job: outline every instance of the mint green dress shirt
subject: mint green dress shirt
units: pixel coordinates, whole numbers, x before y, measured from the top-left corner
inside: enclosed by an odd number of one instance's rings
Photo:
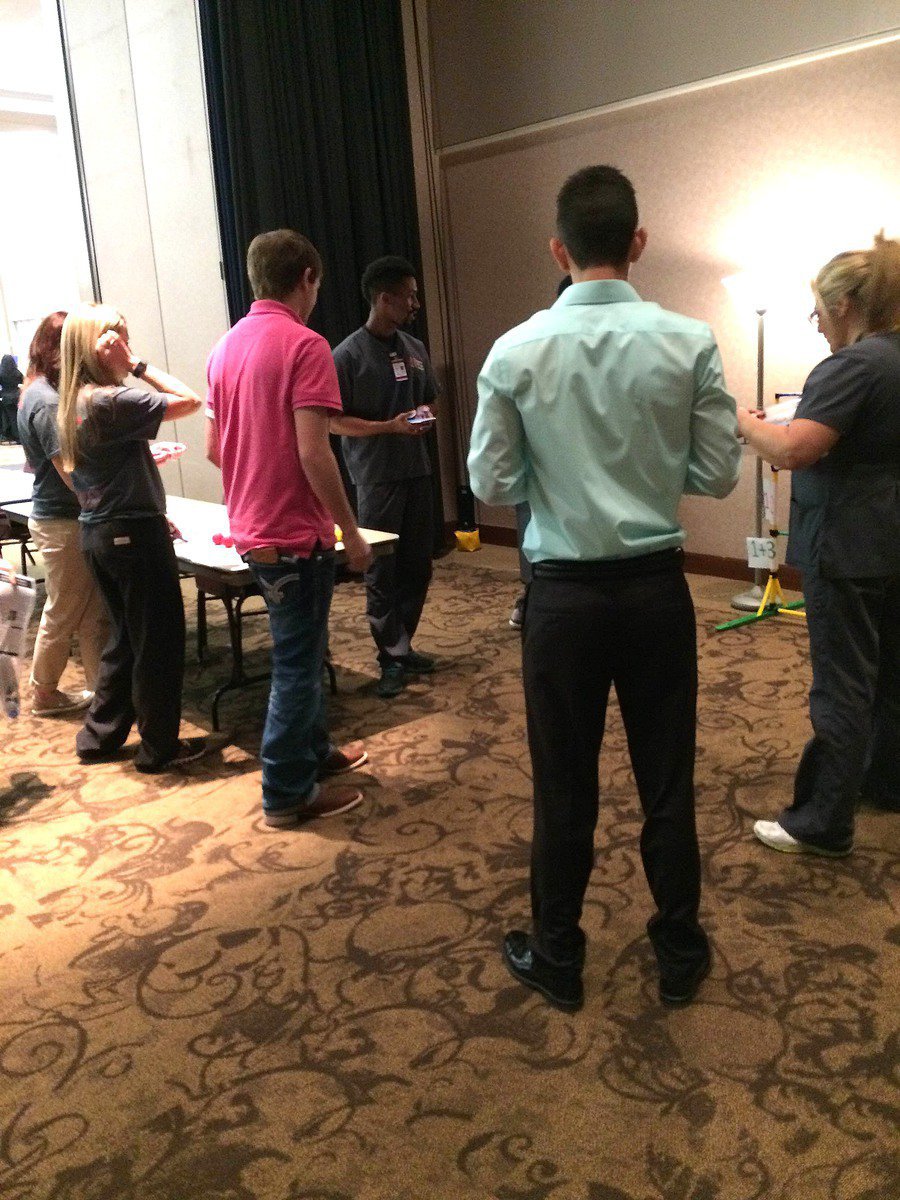
[[[685,535],[676,515],[682,493],[724,497],[734,488],[740,473],[741,450],[737,437],[735,402],[726,390],[719,352],[710,326],[643,301],[627,281],[575,282],[553,305],[500,337],[489,353],[478,379],[478,404],[467,466],[475,495],[489,505],[513,505],[527,500],[532,514],[522,544],[529,561],[615,559],[646,554],[682,545]]]

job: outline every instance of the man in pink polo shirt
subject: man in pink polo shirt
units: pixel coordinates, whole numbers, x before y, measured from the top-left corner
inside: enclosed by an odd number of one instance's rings
[[[328,438],[329,415],[342,410],[338,382],[328,342],[305,325],[317,300],[323,265],[314,245],[293,230],[278,230],[256,236],[248,250],[247,268],[255,299],[250,310],[217,344],[208,360],[207,457],[222,470],[231,533],[266,601],[272,638],[272,680],[261,750],[263,807],[266,823],[280,828],[312,818],[344,812],[360,804],[363,793],[351,787],[320,789],[318,779],[361,766],[368,758],[361,742],[339,749],[328,740],[322,680],[334,570],[335,521],[341,526],[350,569],[363,572],[371,562],[371,551],[361,535],[348,502]]]

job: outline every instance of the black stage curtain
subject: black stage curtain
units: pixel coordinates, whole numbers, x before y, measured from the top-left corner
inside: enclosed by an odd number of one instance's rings
[[[295,228],[310,238],[322,254],[326,275],[310,324],[335,345],[360,325],[368,313],[358,285],[366,264],[385,254],[400,254],[419,267],[420,252],[400,6],[398,0],[200,0],[199,11],[226,290],[232,323],[246,312],[252,299],[245,269],[246,247],[258,232],[281,227]],[[440,517],[438,541],[443,542],[443,521],[436,450],[430,434]],[[425,296],[414,333],[427,343]]]
[[[200,0],[200,16],[211,120],[213,152],[232,321],[247,311],[251,297],[244,267],[245,248],[258,232],[279,227],[297,228],[314,242],[325,261],[325,280],[311,324],[335,344],[359,326],[366,313],[358,283],[367,263],[383,254],[400,254],[419,264],[419,240],[400,10],[398,0]]]

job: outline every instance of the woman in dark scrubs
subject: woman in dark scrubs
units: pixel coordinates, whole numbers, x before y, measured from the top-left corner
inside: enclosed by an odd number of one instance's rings
[[[58,414],[62,466],[69,471],[80,500],[82,548],[105,601],[113,628],[102,655],[94,697],[76,741],[77,756],[85,763],[115,758],[136,721],[141,740],[134,763],[139,771],[158,772],[198,758],[205,748],[202,739],[179,739],[184,658],[185,622],[176,560],[166,517],[164,487],[148,446],[162,422],[187,416],[199,410],[202,401],[187,385],[132,355],[123,317],[107,305],[86,304],[68,315],[62,330],[60,396]],[[123,386],[129,373],[139,381],[136,387]]]
[[[882,807],[900,810],[900,242],[877,238],[873,250],[839,254],[822,269],[814,283],[814,318],[833,352],[809,375],[794,419],[789,426],[770,426],[746,409],[738,409],[739,430],[766,461],[793,472],[788,560],[802,570],[813,678],[809,701],[813,736],[804,749],[795,779],[793,802],[775,821],[757,820],[753,832],[764,844],[782,852],[844,856],[852,850],[855,806],[860,797]]]

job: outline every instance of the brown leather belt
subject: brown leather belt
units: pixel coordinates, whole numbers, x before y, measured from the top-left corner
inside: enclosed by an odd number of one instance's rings
[[[281,557],[282,553],[277,547],[271,546],[251,548],[244,556],[245,561],[251,561],[255,563],[266,564],[277,564]]]
[[[265,546],[253,548],[241,555],[243,561],[266,565],[274,565],[284,561],[291,562],[300,559],[308,559],[320,554],[333,553],[332,550],[325,551],[318,542],[308,552],[282,549],[274,546]]]

